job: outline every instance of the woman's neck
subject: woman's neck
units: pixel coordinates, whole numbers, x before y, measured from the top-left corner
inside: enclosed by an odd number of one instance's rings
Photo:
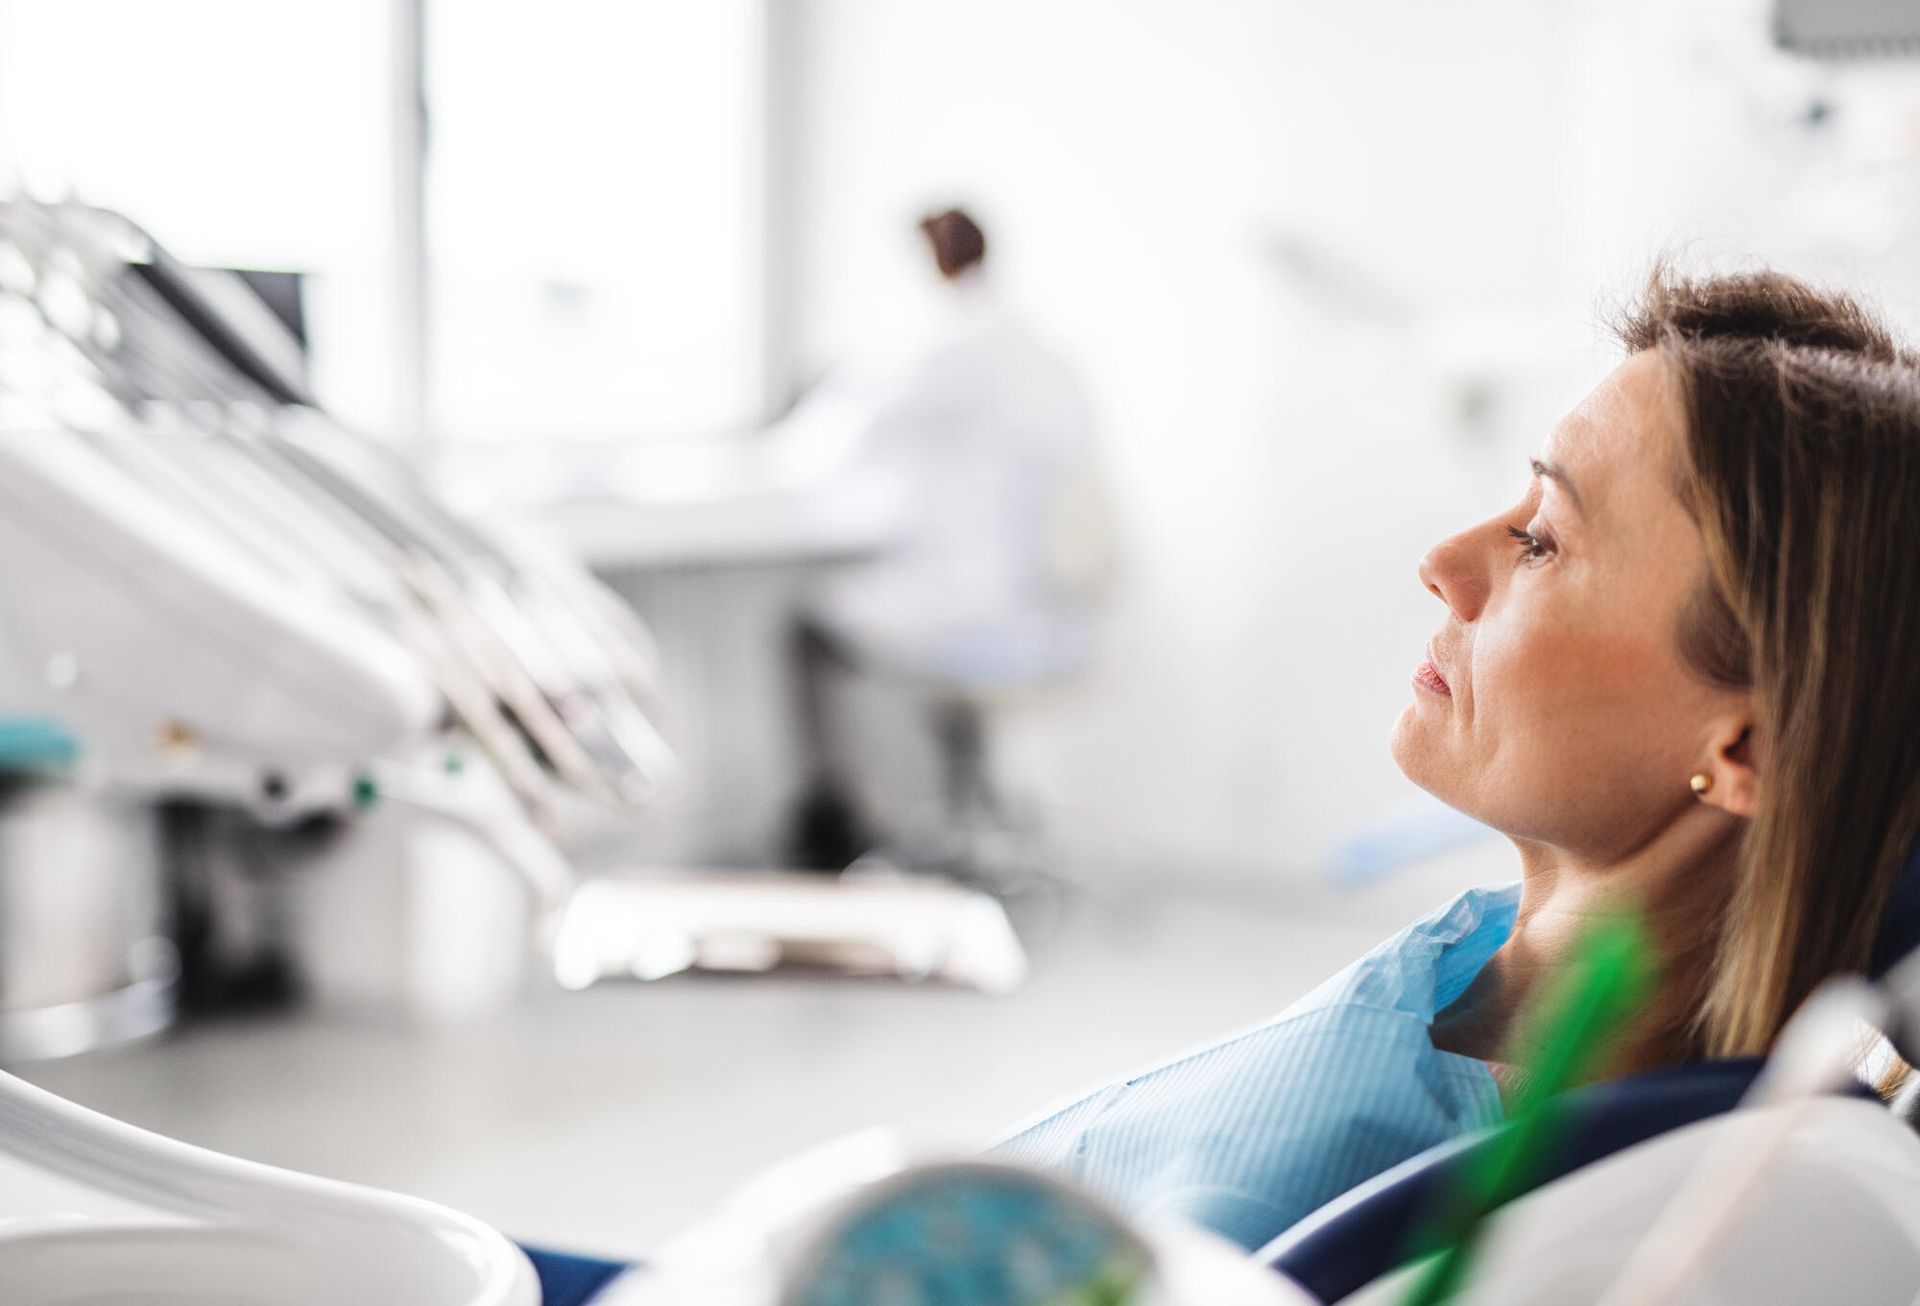
[[[1637,910],[1656,962],[1656,985],[1627,1039],[1604,1071],[1614,1075],[1684,1060],[1691,1052],[1691,1023],[1706,986],[1718,933],[1715,927],[1729,896],[1738,844],[1738,829],[1722,821],[1681,819],[1631,854],[1605,862],[1585,861],[1553,848],[1516,840],[1523,868],[1522,895],[1512,933],[1462,996],[1434,1022],[1434,1045],[1487,1060],[1506,1058],[1525,1064],[1526,1051],[1512,1046],[1516,1019],[1536,994],[1539,980],[1561,965],[1586,927],[1598,918],[1627,907]]]

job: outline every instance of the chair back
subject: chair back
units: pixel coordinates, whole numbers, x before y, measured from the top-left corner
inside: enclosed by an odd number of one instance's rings
[[[1917,841],[1895,885],[1884,912],[1868,965],[1868,977],[1876,980],[1882,978],[1897,964],[1920,948],[1920,841]]]

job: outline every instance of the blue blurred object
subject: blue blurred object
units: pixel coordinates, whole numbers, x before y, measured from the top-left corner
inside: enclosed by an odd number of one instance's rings
[[[1148,1283],[1153,1259],[1143,1243],[1122,1222],[1080,1194],[1044,1176],[977,1162],[922,1167],[872,1187],[819,1238],[782,1298],[793,1306],[863,1306],[882,1301],[910,1301],[926,1306],[1127,1306]]]
[[[579,1255],[554,1252],[522,1244],[521,1249],[532,1263],[542,1291],[542,1306],[585,1306],[611,1281],[632,1267],[627,1264]]]
[[[79,750],[77,742],[59,722],[47,718],[25,717],[0,717],[0,773],[40,773],[70,770],[77,762]]]
[[[1352,837],[1335,850],[1325,871],[1328,882],[1345,890],[1363,887],[1415,863],[1492,837],[1495,831],[1435,799],[1423,798],[1416,804],[1397,811]]]

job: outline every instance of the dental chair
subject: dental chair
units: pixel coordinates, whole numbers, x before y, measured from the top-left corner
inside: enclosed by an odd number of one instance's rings
[[[1747,1108],[1767,1061],[1745,1056],[1664,1068],[1576,1090],[1552,1102],[1559,1143],[1518,1190],[1501,1194],[1490,1266],[1461,1297],[1468,1301],[1587,1300],[1620,1269],[1620,1248],[1643,1240],[1650,1230],[1634,1218],[1659,1213],[1680,1178],[1723,1133],[1761,1127]],[[1792,1243],[1800,1261],[1850,1273],[1848,1301],[1883,1300],[1907,1306],[1920,1292],[1920,1081],[1915,1079],[1885,1108],[1866,1087],[1852,1083],[1815,1105],[1781,1146],[1780,1184],[1750,1199],[1752,1227],[1737,1248],[1752,1252],[1754,1242],[1811,1213],[1824,1212],[1859,1229],[1879,1223],[1875,1238],[1850,1251],[1836,1245],[1811,1256],[1803,1224]],[[1324,1303],[1401,1300],[1412,1270],[1417,1232],[1496,1147],[1497,1128],[1450,1141],[1396,1167],[1330,1203],[1260,1251],[1257,1257]],[[1912,990],[1920,978],[1920,849],[1918,845],[1895,886],[1870,958],[1868,978],[1886,981],[1904,959],[1897,981]],[[1758,1297],[1754,1283],[1732,1288],[1724,1247],[1717,1261],[1719,1296],[1710,1283],[1683,1300],[1801,1300],[1777,1273],[1769,1297]],[[1906,992],[1906,1027],[1885,1031],[1909,1063],[1916,1062],[1920,993]],[[1917,1216],[1904,1222],[1884,1218],[1902,1205]],[[1781,1190],[1792,1180],[1808,1193],[1797,1201]],[[1863,1159],[1867,1175],[1855,1175],[1847,1162]]]

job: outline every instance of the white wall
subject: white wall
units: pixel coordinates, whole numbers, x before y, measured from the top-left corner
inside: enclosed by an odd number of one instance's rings
[[[1410,791],[1385,754],[1385,738],[1439,607],[1415,582],[1414,562],[1429,542],[1524,482],[1523,452],[1568,388],[1512,416],[1527,433],[1459,433],[1429,379],[1450,370],[1447,323],[1481,316],[1497,338],[1562,302],[1560,192],[1553,184],[1562,26],[1539,0],[1311,5],[1255,0],[996,0],[959,6],[921,0],[805,0],[799,223],[801,357],[818,367],[915,316],[927,279],[911,221],[930,205],[955,199],[974,207],[990,230],[998,279],[1077,358],[1099,402],[1128,532],[1131,573],[1108,658],[1092,684],[1015,722],[1020,767],[1059,804],[1126,842],[1136,867],[1227,878],[1305,864]],[[1284,242],[1348,268],[1387,320],[1377,322],[1286,274],[1273,249]],[[1573,321],[1574,376],[1588,377],[1584,322]]]
[[[1058,804],[1122,840],[1135,870],[1233,878],[1306,873],[1356,829],[1416,797],[1388,760],[1384,741],[1439,605],[1415,583],[1414,561],[1441,534],[1500,507],[1524,482],[1524,455],[1614,357],[1599,323],[1659,253],[1765,261],[1867,290],[1911,324],[1920,314],[1920,62],[1825,67],[1768,47],[1768,0],[1347,0],[977,0],[798,0],[802,99],[797,224],[799,357],[817,367],[915,317],[927,279],[911,221],[931,203],[973,204],[990,227],[999,279],[1079,360],[1100,402],[1132,547],[1132,580],[1103,670],[1082,692],[1014,721],[1020,766]],[[1461,404],[1476,392],[1494,398],[1482,421],[1462,420]],[[1809,126],[1816,99],[1835,111]]]

